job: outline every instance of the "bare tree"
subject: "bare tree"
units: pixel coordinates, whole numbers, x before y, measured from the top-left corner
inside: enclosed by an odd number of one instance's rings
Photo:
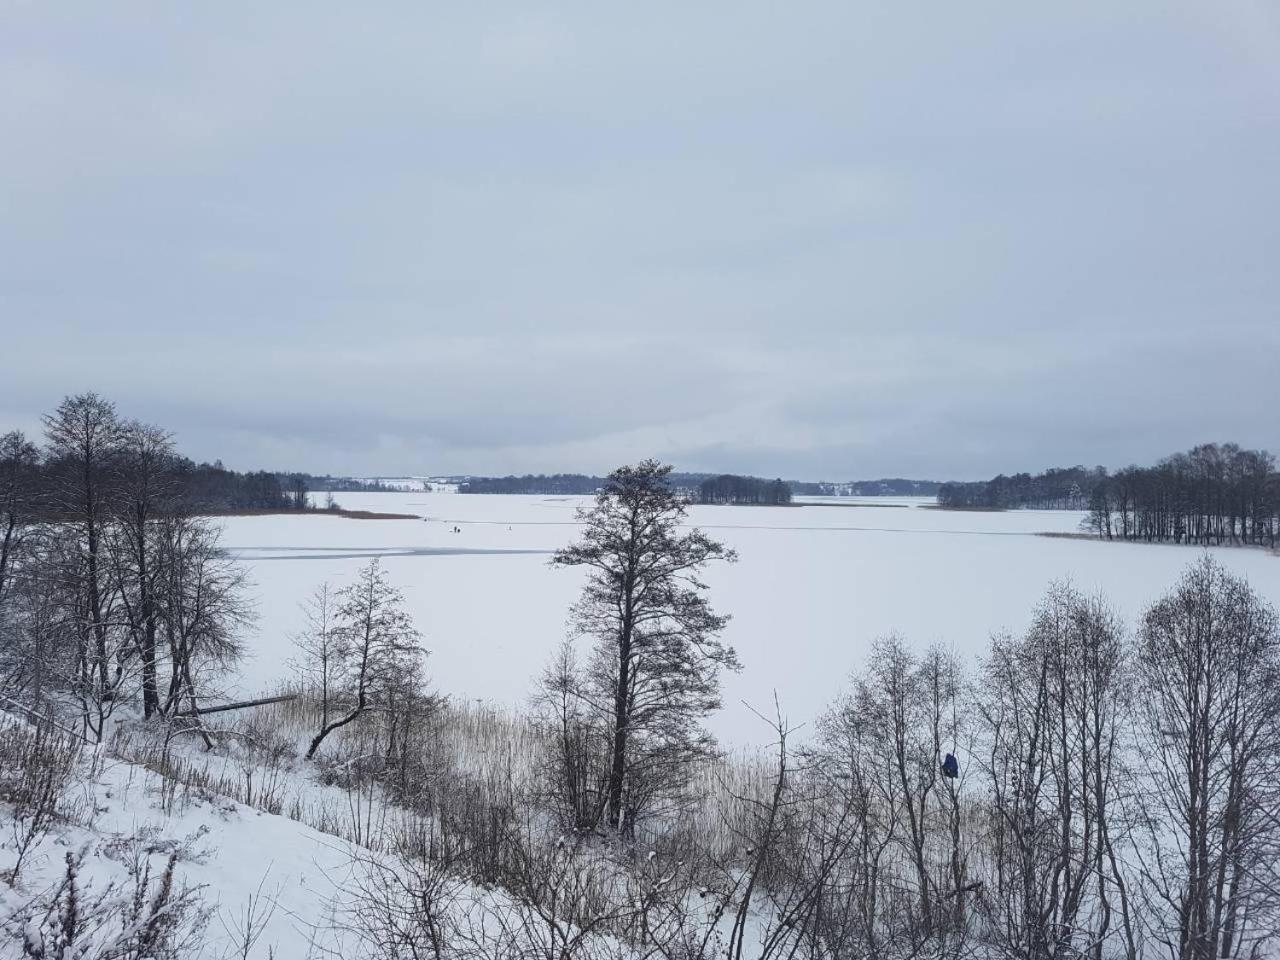
[[[541,798],[555,811],[565,829],[579,831],[593,828],[601,822],[608,793],[608,729],[587,706],[587,696],[582,687],[582,674],[572,642],[566,641],[556,652],[540,679],[533,700],[534,720],[543,736],[545,751],[536,780],[545,795]]]
[[[304,621],[303,629],[293,638],[296,654],[291,663],[302,683],[318,700],[320,711],[320,725],[322,729],[328,725],[333,697],[337,691],[340,680],[340,669],[343,665],[343,637],[338,628],[335,593],[327,581],[318,586],[301,604]]]
[[[1128,647],[1116,617],[1102,602],[1084,597],[1069,585],[1055,583],[1039,607],[1030,630],[1022,639],[996,638],[987,660],[980,708],[986,729],[984,769],[996,818],[986,842],[996,870],[981,902],[988,944],[1008,956],[1050,958],[1071,952],[1135,954],[1138,948],[1133,911],[1116,844],[1128,834],[1120,801],[1129,791],[1122,762],[1121,737],[1126,724]]]
[[[157,680],[157,639],[160,614],[156,583],[164,576],[158,568],[163,555],[157,528],[162,517],[172,514],[176,508],[179,489],[175,472],[175,454],[171,436],[160,427],[131,421],[122,425],[120,444],[114,476],[114,504],[118,520],[111,552],[121,605],[133,646],[140,658],[144,716],[149,719],[160,709],[160,701]]]
[[[295,509],[302,511],[308,509],[308,490],[306,477],[300,474],[294,474],[289,479],[291,501]]]
[[[109,553],[112,541],[105,524],[100,531],[99,548],[101,583],[107,589],[100,596],[104,618],[95,629],[92,600],[95,594],[86,587],[93,577],[82,529],[74,523],[50,523],[40,537],[37,552],[22,578],[27,633],[26,648],[32,658],[27,665],[35,692],[60,691],[69,695],[79,706],[81,722],[86,736],[103,737],[107,721],[124,699],[121,695],[133,676],[132,650],[119,615],[116,579],[110,575],[112,561]],[[106,685],[102,683],[100,652],[106,655]]]
[[[775,717],[767,720],[775,736],[773,765],[747,791],[725,788],[724,826],[737,841],[737,850],[729,855],[699,855],[697,848],[681,847],[675,857],[652,855],[635,868],[635,890],[629,897],[636,911],[631,938],[638,957],[658,956],[668,960],[827,958],[865,955],[866,942],[846,936],[852,916],[841,911],[848,888],[845,883],[861,831],[851,808],[828,803],[832,782],[813,776],[812,753],[800,754],[800,764],[788,744],[792,732],[775,701]]]
[[[39,539],[36,535],[39,492],[39,452],[22,434],[15,431],[0,436],[0,679],[9,694],[17,694],[33,684],[38,688],[42,673],[41,647],[34,642],[30,602],[43,586],[35,571]]]
[[[398,677],[415,670],[425,654],[410,616],[403,608],[403,594],[389,583],[379,561],[375,559],[359,571],[356,581],[338,593],[337,626],[344,693],[350,699],[350,708],[341,717],[325,722],[310,744],[306,757],[313,758],[324,740],[334,731],[354,722],[385,696]]]
[[[926,679],[915,656],[896,635],[876,642],[873,647],[868,678],[859,687],[858,705],[870,719],[886,765],[881,783],[881,799],[901,828],[902,840],[914,869],[914,886],[919,913],[912,918],[911,927],[927,938],[933,933],[936,890],[932,889],[932,875],[926,848],[930,835],[942,760],[937,718],[929,709],[934,706]]]
[[[24,700],[28,709],[42,714],[46,693],[51,685],[66,690],[76,690],[79,685],[78,643],[68,638],[78,638],[80,625],[75,618],[75,597],[67,584],[58,575],[61,565],[61,548],[56,531],[49,531],[27,543],[29,552],[21,577],[14,580],[9,600],[0,610],[0,687],[8,697]]]
[[[456,864],[424,845],[398,858],[374,855],[353,848],[354,884],[342,892],[340,922],[364,945],[386,960],[442,960],[459,955],[450,948],[466,888]]]
[[[874,719],[861,709],[857,692],[838,701],[820,720],[816,743],[811,747],[808,765],[815,793],[824,800],[817,818],[846,825],[855,836],[841,867],[828,886],[823,912],[817,923],[818,935],[836,957],[861,951],[874,957],[889,953],[889,945],[898,939],[899,912],[892,904],[898,885],[895,856],[901,831],[893,812],[897,804],[885,804],[883,791],[896,792],[885,770],[882,741]]]
[[[22,555],[27,533],[35,518],[39,456],[37,449],[21,432],[15,431],[0,436],[0,607],[4,604],[11,574]]]
[[[637,812],[680,786],[693,760],[708,755],[712,741],[699,722],[719,705],[719,671],[739,668],[735,651],[717,639],[728,618],[713,612],[699,573],[712,560],[735,560],[735,553],[696,529],[681,534],[687,504],[668,484],[669,467],[650,460],[612,472],[592,506],[578,513],[586,528],[580,541],[555,553],[554,566],[587,568],[587,583],[570,616],[576,632],[595,643],[582,694],[607,727],[609,764],[605,817],[610,828],[630,833]]]
[[[111,601],[103,553],[103,530],[109,519],[109,472],[119,451],[122,430],[113,404],[93,393],[64,398],[54,414],[44,419],[54,482],[51,491],[51,505],[61,519],[76,530],[82,542],[83,563],[73,569],[83,595],[83,641],[87,675],[97,684],[96,695],[101,702],[111,700],[114,688],[110,675]]]
[[[1186,572],[1176,588],[1153,606],[1143,618],[1139,648],[1143,749],[1150,781],[1145,803],[1153,824],[1144,870],[1157,904],[1155,935],[1178,960],[1203,960],[1258,956],[1280,931],[1280,822],[1277,818],[1280,789],[1280,639],[1276,612],[1257,597],[1248,584],[1207,556]]]
[[[246,598],[245,572],[219,546],[217,528],[200,518],[171,514],[158,522],[159,557],[156,590],[159,624],[167,651],[170,673],[165,694],[159,708],[161,713],[171,714],[184,699],[192,712],[198,707],[198,684],[204,669],[233,662],[240,654],[239,631],[253,621],[253,614]]]
[[[854,947],[881,955],[912,955],[921,951],[954,954],[967,931],[966,901],[971,892],[960,783],[943,774],[945,754],[963,753],[970,741],[968,716],[960,701],[964,695],[964,676],[951,656],[937,647],[918,655],[898,636],[876,640],[866,668],[847,695],[821,720],[818,739],[809,754],[809,774],[815,804],[809,819],[823,830],[808,829],[805,846],[842,850],[837,863],[825,876],[821,911],[813,934],[838,953]]]

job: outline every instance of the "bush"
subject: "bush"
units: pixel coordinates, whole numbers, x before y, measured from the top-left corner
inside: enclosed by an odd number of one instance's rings
[[[111,882],[99,891],[79,879],[82,856],[67,852],[62,880],[50,891],[29,902],[5,921],[7,932],[22,942],[23,957],[53,960],[178,960],[193,955],[209,915],[195,889],[175,888],[174,871],[177,855],[171,855],[161,875],[154,876],[145,857],[131,873],[131,885],[123,888]]]
[[[15,863],[0,878],[14,887],[29,855],[55,822],[65,816],[62,808],[64,792],[78,761],[81,743],[72,736],[56,730],[50,720],[33,725],[13,720],[0,726],[0,801],[12,807],[10,837],[2,844],[15,850]]]

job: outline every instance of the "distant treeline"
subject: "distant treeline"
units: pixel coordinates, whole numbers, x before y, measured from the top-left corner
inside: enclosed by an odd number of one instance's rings
[[[1103,538],[1210,545],[1237,543],[1276,546],[1280,535],[1280,478],[1272,453],[1228,444],[1205,444],[1165,458],[1152,467],[1129,466],[1111,475],[1101,466],[1090,470],[1080,467],[1052,470],[1039,475],[999,476],[985,483],[944,485],[937,497],[943,507],[1032,508],[1088,509],[1087,528]]]
[[[404,492],[399,488],[388,485],[377,479],[367,479],[344,477],[337,477],[330,475],[315,475],[304,473],[279,474],[283,482],[293,483],[295,478],[301,478],[308,490],[313,491],[346,492]]]
[[[175,455],[168,465],[170,480],[179,498],[184,501],[188,509],[199,511],[238,510],[272,510],[295,509],[305,506],[308,487],[300,475],[286,475],[265,471],[241,473],[224,467],[221,462],[196,464],[187,458]]]
[[[333,492],[396,492],[394,488],[377,481],[293,472],[259,471],[241,473],[225,468],[221,462],[196,464],[184,457],[176,457],[175,468],[186,498],[193,508],[208,511],[250,509],[276,510],[281,509],[305,509],[309,507],[308,493],[315,490],[327,493],[325,508],[336,509]]]
[[[704,480],[698,487],[698,502],[706,504],[769,505],[790,504],[792,497],[791,486],[780,479],[770,480],[755,477],[724,474]]]
[[[457,492],[467,494],[575,495],[593,495],[604,483],[603,478],[581,474],[527,475],[521,476],[491,477],[471,477],[459,483]]]
[[[606,477],[578,474],[527,474],[522,476],[490,477],[468,477],[458,482],[458,492],[466,494],[576,495],[593,495],[606,484]],[[667,480],[673,489],[692,493],[697,490],[702,481],[712,476],[704,473],[671,473]]]
[[[807,496],[936,496],[942,484],[938,481],[914,480],[903,478],[883,478],[874,480],[839,482],[808,482],[790,481],[789,485],[794,495]]]
[[[1099,482],[1106,478],[1107,472],[1102,466],[1091,469],[1081,466],[1064,468],[1051,468],[1040,474],[1021,473],[1010,476],[1001,474],[988,481],[951,483],[942,484],[936,493],[939,506],[955,509],[1011,509],[1015,508],[1083,510],[1088,508],[1092,491]]]
[[[488,494],[563,495],[592,495],[605,484],[605,478],[580,474],[528,474],[521,476],[493,477],[470,477],[459,480],[458,489],[460,493]],[[791,495],[812,496],[936,496],[941,485],[938,481],[920,481],[901,478],[886,478],[877,480],[838,482],[762,481],[785,484]],[[709,480],[718,480],[721,476],[705,473],[671,473],[668,479],[672,487],[700,498],[702,484]]]

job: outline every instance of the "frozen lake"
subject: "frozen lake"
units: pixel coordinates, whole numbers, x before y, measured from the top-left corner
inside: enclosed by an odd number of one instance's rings
[[[742,703],[769,710],[775,688],[792,722],[809,721],[823,709],[876,637],[896,631],[920,648],[936,642],[976,659],[993,631],[1021,631],[1051,580],[1069,579],[1088,592],[1102,591],[1130,624],[1201,554],[1197,548],[1045,538],[1039,532],[1076,532],[1082,515],[1072,512],[951,512],[928,509],[929,500],[812,500],[799,507],[693,507],[691,521],[739,551],[740,563],[713,567],[706,576],[716,608],[733,616],[725,638],[736,647],[745,669],[724,679],[724,708],[710,725],[723,740],[742,743],[761,740],[767,732]],[[320,515],[227,518],[223,543],[245,562],[253,579],[259,617],[240,687],[246,693],[269,688],[286,674],[292,636],[301,626],[300,602],[322,580],[343,586],[369,557],[381,556],[392,580],[401,588],[430,650],[429,671],[440,693],[510,704],[522,703],[554,647],[565,635],[566,614],[582,583],[578,571],[550,569],[549,553],[576,538],[575,510],[586,498],[460,495],[444,493],[337,494],[343,508],[415,514],[422,520],[360,520]],[[1280,607],[1280,559],[1260,550],[1223,548],[1213,553]]]

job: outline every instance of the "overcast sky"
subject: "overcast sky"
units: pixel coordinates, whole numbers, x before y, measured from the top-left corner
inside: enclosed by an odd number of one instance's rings
[[[853,3],[534,4],[0,4],[0,427],[32,430],[64,394],[92,389],[115,399],[123,413],[167,425],[190,455],[231,465],[363,474],[604,470],[652,454],[691,470],[738,470],[800,478],[969,477],[1076,462],[1124,465],[1215,438],[1280,449],[1280,8],[1271,2]]]

